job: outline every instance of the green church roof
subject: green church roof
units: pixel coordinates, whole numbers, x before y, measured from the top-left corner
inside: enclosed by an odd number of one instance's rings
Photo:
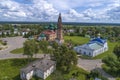
[[[46,29],[47,29],[50,27],[48,26],[43,27]]]
[[[51,23],[49,26],[45,26],[44,28],[46,29],[55,30],[57,29],[57,26]]]
[[[45,34],[41,33],[43,34],[40,34],[40,37],[45,37]]]

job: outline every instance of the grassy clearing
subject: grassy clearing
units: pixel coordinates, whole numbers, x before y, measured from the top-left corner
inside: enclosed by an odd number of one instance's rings
[[[20,80],[19,76],[20,68],[21,68],[27,64],[27,63],[26,59],[11,59],[7,60],[0,60],[0,80]]]
[[[20,69],[26,65],[27,63],[28,65],[28,63],[27,59],[9,59],[7,60],[0,60],[0,80],[21,80],[20,77],[19,72],[20,74]],[[78,79],[76,80],[86,80],[86,75],[89,73],[84,70],[75,66],[74,68],[73,66],[73,68],[69,73],[65,74],[61,73],[61,71],[57,70],[49,76],[46,80],[64,80],[62,79],[67,80],[69,80],[72,76],[73,73],[79,72],[79,76],[75,77]],[[30,80],[42,80],[44,79],[39,79],[33,78]]]
[[[23,51],[23,48],[19,48],[15,49],[11,51],[10,52],[10,53],[17,54],[23,53],[24,49]],[[42,50],[39,50],[39,53],[43,53]]]
[[[79,44],[84,44],[88,42],[89,40],[89,38],[82,37],[78,36],[64,36],[65,41],[70,40],[75,44],[79,45],[77,44],[81,45]]]
[[[11,51],[10,52],[10,53],[17,54],[23,53],[23,48],[19,48],[15,49]]]

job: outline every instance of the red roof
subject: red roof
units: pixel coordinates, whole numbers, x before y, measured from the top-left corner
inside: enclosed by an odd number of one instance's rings
[[[47,35],[56,34],[55,31],[50,30],[46,30],[42,32]]]

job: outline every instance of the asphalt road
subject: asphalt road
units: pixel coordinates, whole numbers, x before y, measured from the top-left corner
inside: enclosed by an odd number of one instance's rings
[[[7,41],[8,45],[8,46],[9,47],[4,50],[0,50],[0,59],[5,59],[18,58],[26,58],[27,56],[20,54],[13,54],[9,52],[13,50],[14,50],[14,49],[23,47],[23,43],[24,43],[26,39],[21,37],[9,37],[7,38],[3,38],[3,40]],[[36,57],[37,58],[43,57],[45,55],[41,54],[37,54]]]

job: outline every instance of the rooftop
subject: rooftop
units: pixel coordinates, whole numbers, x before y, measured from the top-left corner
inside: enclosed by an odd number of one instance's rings
[[[103,44],[107,41],[105,40],[100,38],[96,38],[94,39],[93,39],[89,42],[88,43],[81,46],[77,46],[85,49],[93,50],[97,50],[103,47]]]
[[[43,34],[51,35],[52,34],[56,34],[55,31],[51,30],[47,30],[43,31]]]
[[[53,65],[55,65],[55,61],[49,60],[51,59],[49,59],[43,58],[39,59],[35,61],[32,62],[20,70],[25,73],[29,73],[31,71],[35,69],[38,69],[44,72],[48,69]]]
[[[93,39],[89,42],[94,42],[95,41],[103,44],[107,41],[105,40],[100,38],[96,38],[94,39]]]
[[[91,49],[96,50],[101,48],[104,47],[97,43],[93,43],[88,45]]]

